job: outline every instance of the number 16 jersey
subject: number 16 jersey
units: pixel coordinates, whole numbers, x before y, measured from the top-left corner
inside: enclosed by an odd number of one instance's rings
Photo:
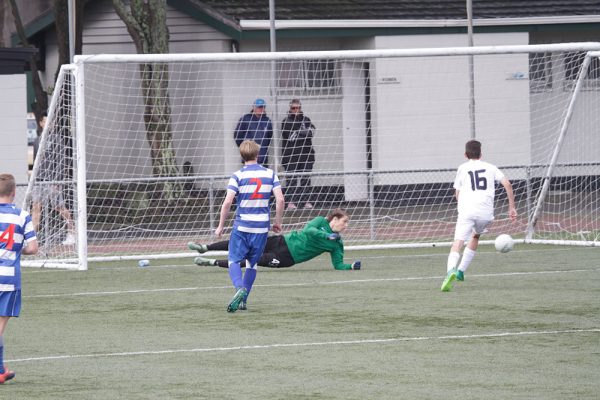
[[[504,174],[495,166],[489,163],[479,160],[470,160],[459,166],[453,187],[459,191],[458,198],[458,212],[461,217],[473,217],[492,220],[494,216],[494,206],[495,184],[504,178]]]

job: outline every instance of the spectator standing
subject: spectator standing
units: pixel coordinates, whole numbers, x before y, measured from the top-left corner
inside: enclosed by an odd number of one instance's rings
[[[265,100],[261,98],[257,98],[254,102],[251,112],[244,115],[239,120],[234,133],[234,137],[238,148],[244,140],[251,140],[257,143],[260,147],[260,152],[258,156],[258,164],[268,168],[268,151],[273,135],[272,123],[266,112],[266,104]]]
[[[286,172],[293,173],[312,172],[315,161],[315,153],[312,140],[316,129],[309,118],[303,113],[301,103],[299,99],[294,99],[290,101],[288,114],[281,124],[282,144],[283,151],[282,158],[282,164]],[[288,200],[288,210],[292,210],[298,207],[303,207],[310,210],[313,206],[310,202],[311,188],[311,178],[310,174],[299,174],[286,177],[286,197]]]
[[[76,242],[75,227],[72,215],[66,205],[64,194],[64,185],[59,183],[45,184],[36,182],[32,192],[32,197],[31,216],[34,230],[39,232],[42,207],[43,203],[49,203],[53,209],[57,211],[64,220],[67,228],[67,233],[65,238],[62,242],[63,245],[74,245]],[[41,182],[60,181],[65,180],[67,175],[66,170],[68,167],[63,139],[59,133],[54,131],[48,131],[44,149],[39,154],[39,142],[42,136],[39,136],[34,147],[34,157],[41,156],[41,164],[38,171],[37,181]],[[38,123],[43,131],[46,123],[47,116],[45,112]]]

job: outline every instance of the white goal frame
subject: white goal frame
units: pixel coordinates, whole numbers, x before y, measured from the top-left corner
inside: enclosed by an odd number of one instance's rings
[[[84,270],[88,269],[88,261],[101,261],[150,258],[190,257],[192,253],[187,252],[160,254],[140,254],[88,257],[87,207],[86,203],[87,195],[86,150],[85,76],[86,66],[93,64],[112,63],[190,62],[231,61],[272,61],[328,59],[342,59],[347,60],[404,57],[457,56],[470,56],[504,54],[516,54],[536,52],[587,52],[574,89],[566,115],[562,122],[560,136],[555,146],[551,162],[544,174],[543,185],[534,207],[529,213],[527,228],[523,238],[516,241],[531,243],[544,243],[595,246],[600,245],[597,240],[589,241],[540,240],[533,238],[537,219],[541,211],[561,148],[562,143],[571,119],[591,57],[600,57],[600,43],[567,43],[563,44],[494,46],[439,48],[331,51],[301,52],[193,54],[115,54],[89,55],[75,56],[74,64],[62,66],[56,85],[60,87],[68,73],[74,79],[75,97],[72,125],[76,134],[73,170],[76,190],[74,215],[76,219],[77,238],[76,257],[51,260],[24,261],[23,265],[53,267],[63,267]],[[346,246],[347,249],[374,249],[408,247],[425,247],[450,244],[450,242],[438,243],[393,243]],[[49,121],[54,117],[59,91],[55,89],[48,114]],[[37,159],[33,169],[32,176],[36,174],[39,167]],[[43,147],[47,129],[45,128],[40,147]],[[359,170],[347,173],[365,174],[365,170]],[[27,199],[32,189],[31,183],[27,191]],[[481,243],[492,243],[489,239]],[[275,166],[279,162],[276,157]]]

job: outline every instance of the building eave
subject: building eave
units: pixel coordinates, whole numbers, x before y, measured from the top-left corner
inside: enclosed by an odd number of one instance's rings
[[[330,20],[275,20],[275,26],[277,30],[290,29],[362,29],[369,28],[373,29],[384,28],[444,28],[467,27],[467,19],[394,20]],[[543,25],[574,24],[600,23],[600,15],[579,15],[574,16],[529,17],[521,18],[501,18],[477,19],[473,20],[473,26],[479,27],[504,26]],[[243,31],[262,30],[268,30],[270,26],[270,20],[240,20],[240,26]]]

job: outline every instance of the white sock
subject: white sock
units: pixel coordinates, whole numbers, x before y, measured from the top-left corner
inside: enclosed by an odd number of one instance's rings
[[[476,253],[476,251],[472,250],[468,247],[464,250],[461,262],[458,268],[461,271],[465,272],[467,269]]]
[[[448,272],[456,267],[460,258],[460,253],[451,251],[449,254],[447,264],[447,272]]]

